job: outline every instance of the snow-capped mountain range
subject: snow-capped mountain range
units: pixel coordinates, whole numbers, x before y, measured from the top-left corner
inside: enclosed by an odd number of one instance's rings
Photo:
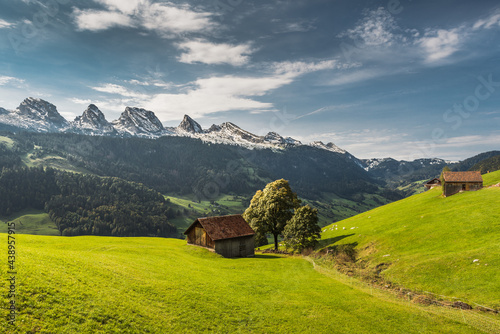
[[[78,133],[90,135],[131,136],[150,138],[156,138],[164,136],[180,136],[197,138],[207,142],[242,146],[248,148],[258,148],[283,149],[287,147],[304,145],[299,141],[289,137],[285,138],[274,132],[270,132],[264,136],[259,136],[245,130],[230,122],[226,122],[219,125],[213,125],[208,129],[203,129],[200,124],[186,114],[179,126],[165,128],[153,112],[141,108],[127,107],[117,120],[108,122],[103,114],[96,105],[90,104],[81,116],[76,117],[73,121],[69,122],[60,115],[55,105],[41,99],[31,97],[24,100],[17,109],[10,111],[0,107],[0,123],[35,132],[65,132]],[[331,143],[314,142],[306,145],[342,154],[348,153]]]
[[[179,136],[197,138],[206,142],[240,146],[251,149],[265,149],[282,150],[290,147],[307,146],[340,154],[353,161],[360,167],[369,172],[378,173],[401,169],[410,164],[414,167],[420,166],[445,165],[450,162],[439,159],[419,159],[412,162],[398,161],[391,158],[379,159],[358,159],[345,150],[332,143],[325,144],[320,141],[304,144],[297,140],[290,137],[285,138],[274,132],[270,132],[264,136],[259,136],[245,130],[230,122],[225,122],[219,125],[213,124],[209,129],[203,129],[201,125],[186,114],[178,127],[164,127],[153,111],[128,106],[116,121],[108,122],[103,114],[96,105],[90,104],[82,115],[69,122],[60,115],[55,105],[41,99],[29,97],[22,102],[16,110],[7,110],[0,107],[0,123],[34,132],[66,132],[90,135],[118,136],[125,137],[135,136],[154,139],[164,136]]]

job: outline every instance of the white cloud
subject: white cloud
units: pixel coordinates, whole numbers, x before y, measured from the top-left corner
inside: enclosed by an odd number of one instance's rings
[[[474,146],[489,145],[493,143],[500,143],[500,134],[493,133],[488,135],[470,135],[466,136],[454,137],[447,139],[443,144],[439,145],[444,148],[461,148]]]
[[[244,110],[251,111],[274,110],[273,103],[266,103],[254,100],[250,97],[262,96],[275,89],[294,81],[290,78],[281,76],[259,77],[246,77],[224,76],[222,77],[214,77],[199,79],[192,83],[193,88],[185,93],[177,94],[158,94],[146,102],[146,108],[155,111],[162,120],[168,120],[177,119],[180,114],[187,113],[194,117],[198,117],[217,112],[233,110]]]
[[[0,29],[4,28],[8,28],[14,25],[14,24],[8,22],[2,19],[0,19]]]
[[[207,12],[196,12],[188,5],[177,5],[170,2],[152,3],[148,0],[135,0],[131,1],[113,0],[94,0],[104,6],[107,10],[88,10],[74,9],[73,14],[77,26],[79,30],[87,30],[94,31],[105,30],[115,26],[130,27],[141,27],[151,31],[154,31],[164,37],[172,37],[181,33],[198,32],[204,32],[212,30],[216,25],[212,20],[212,14]]]
[[[198,117],[217,112],[235,110],[243,110],[255,113],[275,110],[272,103],[255,100],[256,97],[264,96],[270,92],[293,82],[298,76],[315,71],[337,68],[337,61],[328,60],[316,63],[296,62],[277,63],[272,64],[270,73],[260,76],[236,76],[230,75],[201,78],[183,85],[178,85],[183,91],[179,93],[160,93],[154,92],[146,93],[142,90],[135,91],[124,86],[110,83],[90,87],[98,92],[122,96],[120,103],[129,105],[133,104],[154,111],[162,121],[177,120],[180,114],[188,114],[194,117]],[[145,82],[136,80],[126,81],[127,84],[144,86]]]
[[[79,30],[85,30],[96,31],[110,29],[108,28],[119,26],[133,26],[134,24],[132,20],[129,16],[119,12],[118,12],[87,10],[82,11],[77,9],[74,12],[76,23]]]
[[[386,10],[382,7],[379,8],[371,11],[365,11],[363,19],[359,21],[356,27],[339,34],[339,37],[348,37],[355,41],[363,42],[367,46],[378,46],[382,45],[389,46],[393,44],[395,40],[400,39],[400,37],[396,32],[399,28],[393,16]]]
[[[445,59],[459,50],[465,36],[465,33],[462,28],[455,28],[450,30],[440,29],[426,32],[426,34],[415,43],[421,46],[425,54],[425,58],[426,62],[430,63]]]
[[[127,14],[131,14],[135,12],[140,6],[148,3],[148,1],[146,0],[95,0],[99,3],[111,10],[117,10],[123,13]]]
[[[73,98],[69,98],[68,100],[76,104],[87,105],[92,104],[92,100],[88,99]]]
[[[477,30],[482,28],[486,29],[490,29],[496,26],[500,26],[500,10],[497,10],[497,11],[485,19],[481,19],[476,22],[473,26],[473,30]]]
[[[176,34],[196,32],[204,32],[212,30],[215,26],[215,23],[211,21],[212,14],[207,12],[194,12],[187,4],[181,7],[177,7],[171,3],[157,3],[147,5],[141,15],[142,26],[150,30],[158,32],[165,37],[169,37]]]
[[[14,85],[14,86],[19,88],[20,85],[24,83],[24,80],[22,79],[17,78],[8,76],[0,76],[0,86],[9,85]]]
[[[336,73],[335,77],[327,82],[326,85],[333,86],[340,86],[369,80],[387,75],[391,75],[395,73],[388,70],[382,69],[361,69],[355,71],[344,73]]]
[[[178,44],[179,49],[186,50],[179,58],[180,62],[191,64],[197,62],[208,64],[229,64],[235,66],[240,66],[248,63],[249,59],[248,55],[255,51],[249,43],[237,45],[225,44],[216,44],[201,40],[196,40],[188,41]]]
[[[291,62],[287,61],[283,62],[275,63],[272,65],[274,68],[276,74],[294,77],[300,75],[322,70],[336,69],[340,68],[344,68],[348,65],[340,64],[337,60],[333,59],[334,60],[326,60],[315,63],[301,62]]]
[[[100,86],[90,87],[93,89],[100,92],[111,94],[121,95],[122,96],[132,98],[146,98],[149,96],[146,94],[142,93],[131,90],[123,86],[115,84],[108,83]]]

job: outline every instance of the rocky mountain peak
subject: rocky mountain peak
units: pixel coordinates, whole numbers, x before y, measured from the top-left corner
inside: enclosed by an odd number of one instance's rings
[[[331,142],[325,144],[321,141],[315,141],[311,143],[310,142],[310,146],[316,147],[318,148],[327,150],[335,153],[339,153],[343,154],[347,152],[346,151],[340,148]]]
[[[182,121],[177,128],[177,129],[191,133],[201,133],[204,131],[203,130],[199,123],[198,123],[189,116],[188,115],[184,115],[184,117]]]
[[[146,110],[141,108],[131,107],[126,107],[125,111],[120,115],[119,119],[112,122],[112,123],[117,130],[122,132],[126,132],[130,134],[153,134],[158,133],[164,130],[164,128],[161,122],[152,111]]]
[[[88,130],[95,130],[107,132],[115,131],[112,126],[106,119],[103,113],[99,109],[98,107],[93,104],[90,104],[81,116],[76,117],[72,124],[74,127],[83,129]]]
[[[58,113],[56,106],[44,100],[37,98],[29,97],[24,100],[15,111],[18,114],[27,118],[37,121],[43,121],[49,123],[50,126],[61,127],[65,126],[69,123]]]

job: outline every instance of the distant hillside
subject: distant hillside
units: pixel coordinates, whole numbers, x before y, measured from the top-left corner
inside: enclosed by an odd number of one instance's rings
[[[494,156],[500,155],[500,151],[488,151],[490,152],[485,152],[477,155],[473,157],[466,159],[462,161],[457,164],[450,167],[452,171],[465,171],[469,170],[476,164],[486,159],[490,158]]]
[[[51,133],[5,133],[4,139],[14,142],[13,147],[4,151],[17,160],[6,160],[10,165],[45,166],[81,173],[115,177],[141,183],[168,196],[189,198],[193,201],[218,201],[228,195],[244,197],[249,200],[258,189],[262,189],[268,182],[282,178],[289,180],[292,187],[302,198],[323,203],[320,216],[324,224],[339,220],[403,197],[399,192],[383,188],[383,182],[374,179],[359,165],[357,160],[348,154],[331,151],[313,146],[290,147],[285,150],[251,149],[233,145],[206,143],[199,139],[173,136],[155,139],[106,137]]]
[[[469,169],[475,171],[479,171],[483,174],[495,171],[500,170],[500,155],[497,155],[490,158],[481,161]]]
[[[169,216],[174,218],[174,214],[162,195],[142,185],[116,178],[104,178],[93,175],[71,173],[59,171],[50,168],[34,167],[30,168],[25,167],[12,169],[3,168],[0,173],[0,215],[11,221],[12,215],[27,209],[44,210],[55,224],[60,234],[65,236],[86,235],[179,237],[176,228],[168,222]],[[18,217],[19,225],[23,222]]]
[[[337,223],[337,229],[330,226],[323,229],[322,238],[335,244],[354,244],[359,252],[361,261],[374,271],[379,270],[384,278],[401,286],[418,291],[428,291],[451,298],[453,297],[499,309],[500,282],[500,249],[497,244],[500,237],[500,187],[492,187],[473,192],[464,192],[446,198],[442,197],[441,189],[437,188],[378,208]],[[500,182],[500,171],[483,175],[486,187]]]

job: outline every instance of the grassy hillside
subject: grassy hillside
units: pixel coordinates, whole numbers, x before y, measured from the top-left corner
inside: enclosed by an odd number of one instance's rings
[[[204,249],[186,245],[182,240],[155,238],[60,237],[17,235],[17,299],[18,315],[15,327],[2,326],[4,333],[25,333],[29,331],[44,333],[238,333],[244,332],[259,333],[478,333],[470,324],[463,324],[461,311],[453,311],[460,317],[453,319],[433,313],[434,308],[394,301],[385,301],[315,271],[312,264],[301,259],[269,256],[241,259],[224,259]],[[1,304],[6,305],[7,282],[3,274],[0,282]],[[0,261],[1,272],[5,272],[7,261]],[[7,310],[1,308],[0,317],[4,322]],[[6,240],[6,234],[0,234],[0,240]]]
[[[435,189],[370,211],[337,223],[338,229],[327,227],[322,235],[325,244],[336,239],[338,244],[354,244],[360,252],[359,256],[373,268],[383,263],[388,269],[381,272],[384,278],[408,288],[420,291],[427,291],[450,297],[454,297],[495,308],[500,308],[500,214],[500,187],[491,187],[475,192],[464,192],[445,198],[441,196],[441,189]],[[500,183],[500,171],[484,175],[485,186]]]
[[[45,235],[52,235],[56,236],[61,235],[54,222],[50,219],[48,214],[41,211],[35,210],[25,210],[9,217],[5,218],[0,217],[0,221],[1,225],[0,230],[1,233],[7,233],[7,226],[4,222],[14,222],[16,226],[16,233],[22,234]]]

